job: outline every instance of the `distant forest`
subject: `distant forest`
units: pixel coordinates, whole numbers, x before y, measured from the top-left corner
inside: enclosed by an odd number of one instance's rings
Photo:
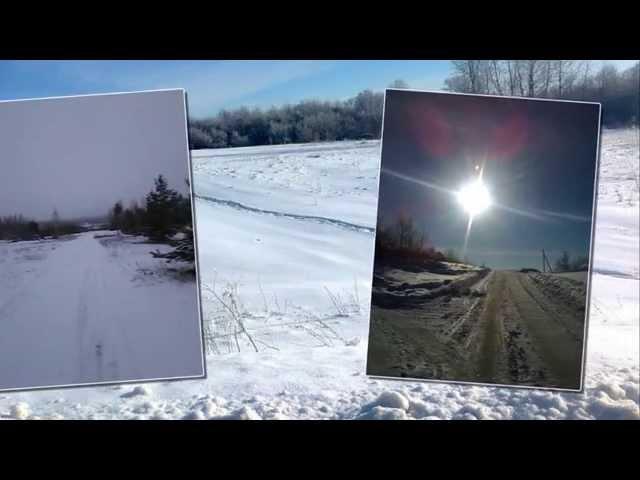
[[[33,240],[50,237],[57,238],[60,236],[69,235],[81,232],[83,229],[77,222],[61,220],[57,211],[54,209],[51,220],[46,222],[40,222],[27,218],[20,214],[4,216],[0,217],[0,240],[18,241],[21,240]]]
[[[109,211],[106,223],[101,221],[96,225],[86,224],[80,225],[78,221],[62,220],[55,208],[51,220],[39,222],[19,214],[0,217],[0,239],[14,242],[56,238],[93,230],[111,230],[134,235],[144,235],[153,243],[163,243],[176,247],[171,251],[163,254],[156,250],[150,253],[155,257],[167,259],[167,261],[178,260],[193,262],[195,258],[193,236],[191,200],[169,186],[163,175],[159,175],[154,181],[154,189],[147,193],[144,204],[140,205],[135,200],[126,208],[121,201],[117,201]]]
[[[231,147],[344,140],[351,139],[379,139],[382,121],[383,93],[366,90],[351,99],[344,101],[326,101],[308,100],[297,104],[271,108],[266,110],[241,108],[234,110],[223,110],[216,116],[210,119],[190,121],[190,144],[192,149]]]
[[[603,102],[603,125],[609,127],[638,124],[640,116],[640,62],[630,68],[620,71],[613,65],[606,65],[596,71],[588,61],[552,60],[465,60],[453,62],[453,73],[445,82],[445,90],[455,92],[550,98]],[[292,105],[259,109],[242,108],[222,111],[212,118],[190,121],[189,133],[191,149],[195,149],[365,139],[379,139],[381,131],[384,93],[366,90],[346,101],[330,101],[308,100]],[[394,88],[421,88],[396,79],[390,86]]]

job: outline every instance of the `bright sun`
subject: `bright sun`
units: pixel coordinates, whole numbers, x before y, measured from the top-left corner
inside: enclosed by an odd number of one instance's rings
[[[481,213],[491,206],[491,198],[489,192],[481,180],[477,180],[463,186],[457,193],[458,201],[471,217]]]

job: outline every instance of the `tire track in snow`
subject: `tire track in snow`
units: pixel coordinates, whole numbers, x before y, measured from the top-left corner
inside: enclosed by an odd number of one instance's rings
[[[571,320],[577,321],[578,317],[561,321],[557,321],[561,314],[554,306],[554,299],[547,299],[547,304],[544,308],[523,283],[524,275],[517,272],[501,272],[505,277],[505,283],[510,297],[513,301],[522,324],[526,329],[548,370],[548,380],[552,379],[554,383],[565,388],[575,388],[579,387],[582,364],[582,339],[577,339],[567,332],[565,325]],[[549,317],[552,311],[555,318]]]
[[[622,279],[639,280],[640,276],[637,272],[631,273],[609,269],[594,268],[592,271],[593,274],[598,274]]]
[[[223,200],[195,193],[195,197],[209,202],[233,208],[238,210],[261,214],[287,218],[304,221],[311,221],[313,222],[327,224],[354,231],[357,231],[371,234],[375,232],[375,228],[364,226],[326,217],[305,215],[282,212],[251,207],[231,200]]]
[[[86,349],[85,349],[87,329],[89,320],[89,314],[87,298],[88,298],[88,289],[91,282],[91,271],[88,267],[84,273],[82,287],[78,301],[76,321],[76,337],[77,361],[78,374],[74,383],[81,383],[86,377]]]
[[[582,338],[566,326],[573,322],[577,322],[577,317],[566,311],[561,303],[554,299],[546,298],[531,285],[526,282],[527,274],[511,271],[496,271],[491,282],[488,286],[488,297],[482,316],[482,323],[484,331],[478,359],[478,373],[481,380],[509,384],[521,382],[519,378],[514,376],[509,358],[512,354],[530,371],[534,370],[534,365],[540,363],[546,377],[531,378],[532,386],[542,382],[546,385],[564,388],[578,388],[581,369]],[[511,332],[516,331],[514,325],[519,325],[518,331],[525,333],[530,340],[523,344],[513,343],[515,350],[510,350]],[[510,321],[511,327],[505,325],[505,321]]]
[[[268,150],[265,150],[265,146],[256,146],[214,149],[191,150],[191,154],[194,159],[205,159],[214,157],[219,158],[238,158],[255,157],[270,158],[285,155],[299,154],[303,155],[330,152],[345,152],[351,150],[370,149],[374,150],[378,148],[380,140],[365,140],[364,142],[358,141],[345,145],[299,144],[287,144],[270,146]]]

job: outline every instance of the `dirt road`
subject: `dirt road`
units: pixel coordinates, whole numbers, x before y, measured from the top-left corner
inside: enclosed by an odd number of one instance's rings
[[[567,305],[552,297],[547,296],[528,274],[508,271],[496,271],[489,287],[485,306],[479,323],[482,330],[477,378],[481,381],[496,379],[523,384],[545,385],[566,388],[578,388],[581,368],[583,319],[584,311]]]
[[[418,305],[412,305],[408,308],[384,308],[373,302],[368,361],[368,373],[374,375],[552,387],[577,389],[580,385],[584,320],[584,284],[553,275],[520,273],[515,271],[493,271],[468,291],[459,295],[430,298]]]

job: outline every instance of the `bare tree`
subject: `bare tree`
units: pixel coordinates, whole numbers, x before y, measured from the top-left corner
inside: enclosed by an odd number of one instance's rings
[[[409,84],[405,81],[401,79],[395,79],[389,86],[389,88],[400,89],[410,89]]]
[[[617,69],[612,65],[604,65],[601,69],[596,75],[596,79],[599,95],[603,97],[614,92],[617,88],[619,78]]]
[[[544,81],[543,94],[541,94],[545,97],[549,97],[549,91],[551,83],[552,70],[552,66],[550,61],[545,61],[544,64]]]
[[[514,95],[524,96],[525,94],[522,71],[524,62],[520,60],[515,60],[512,64],[514,79]]]
[[[477,60],[457,60],[452,62],[454,69],[465,84],[465,89],[467,93],[481,93],[480,84],[480,67],[481,61]]]
[[[556,62],[557,78],[557,82],[558,96],[562,98],[563,90],[563,82],[564,64],[564,60],[557,60]]]
[[[572,91],[573,87],[578,75],[578,73],[581,67],[581,62],[572,60],[553,60],[553,65],[555,80],[555,95],[559,98],[563,98]]]
[[[515,95],[515,71],[514,62],[510,60],[508,60],[507,62],[506,60],[508,74],[509,88],[509,93],[510,97]]]
[[[527,97],[534,97],[536,93],[536,72],[537,60],[529,60],[526,67],[527,75]]]
[[[461,92],[533,97],[560,98],[595,101],[603,103],[603,123],[611,125],[637,124],[640,117],[640,62],[623,71],[619,71],[613,64],[605,64],[594,71],[593,61],[571,60],[460,60],[452,62],[453,74],[444,81],[448,90]]]
[[[587,95],[587,91],[589,87],[590,73],[590,62],[585,62],[584,69],[584,71],[582,83],[582,93],[581,98],[585,99]]]
[[[503,73],[502,71],[501,62],[497,60],[490,60],[490,68],[487,69],[491,72],[491,77],[493,84],[495,88],[495,92],[499,95],[504,95],[501,78]]]

